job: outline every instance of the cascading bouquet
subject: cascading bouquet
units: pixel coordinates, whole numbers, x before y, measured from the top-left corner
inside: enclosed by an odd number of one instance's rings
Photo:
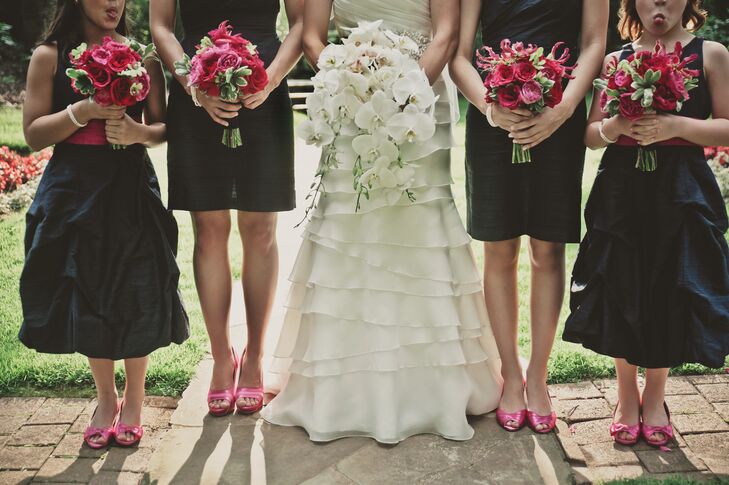
[[[694,54],[682,59],[683,49],[680,42],[676,43],[674,53],[668,53],[662,43],[658,42],[653,51],[642,51],[632,54],[627,58],[620,61],[614,58],[609,62],[604,77],[594,80],[594,86],[601,91],[600,104],[602,111],[611,117],[619,114],[630,120],[636,120],[645,114],[679,112],[689,97],[688,91],[698,86],[698,71],[686,67],[698,57]],[[639,147],[636,168],[646,172],[655,171],[657,164],[657,155],[654,149]]]
[[[264,89],[268,82],[268,78],[264,63],[258,53],[256,46],[239,34],[232,34],[233,28],[226,20],[204,37],[196,47],[196,54],[191,58],[185,54],[182,60],[175,62],[175,72],[179,75],[188,75],[188,84],[210,96],[218,96],[224,101],[233,103],[238,102],[241,95],[254,94]],[[231,118],[228,126],[223,129],[222,144],[233,149],[243,145],[237,118]]]
[[[67,69],[66,74],[71,80],[71,86],[75,92],[89,97],[102,106],[131,106],[142,101],[147,97],[150,87],[150,78],[144,66],[145,61],[156,56],[154,44],[144,46],[133,40],[123,43],[118,42],[109,37],[104,37],[102,44],[89,47],[84,42],[71,51],[69,57],[73,67]],[[125,148],[125,146],[112,144],[113,149]]]
[[[560,57],[557,57],[557,51],[564,43],[556,43],[548,55],[544,56],[544,48],[533,45],[524,46],[520,41],[513,44],[508,38],[501,41],[499,55],[489,46],[484,46],[476,52],[476,66],[486,74],[484,85],[486,89],[485,101],[509,109],[526,109],[533,113],[541,113],[548,107],[553,108],[562,101],[563,91],[563,80],[574,78],[569,74],[576,66],[565,66],[569,58],[569,49],[565,48]],[[531,162],[531,153],[515,142],[512,153],[512,163],[524,163]]]
[[[316,175],[318,181],[312,185],[313,192],[309,196],[312,200],[306,214],[315,206],[318,193],[324,193],[323,178],[332,169],[342,165],[353,172],[353,187],[357,194],[355,211],[359,211],[362,196],[369,200],[371,191],[381,190],[388,203],[393,205],[405,194],[412,202],[416,198],[410,189],[415,171],[404,155],[410,146],[429,140],[435,133],[435,122],[432,111],[437,99],[427,77],[416,60],[421,48],[413,39],[381,28],[382,21],[360,22],[340,44],[330,44],[321,53],[318,63],[319,71],[313,79],[314,91],[306,100],[308,119],[298,126],[298,136],[324,150]]]

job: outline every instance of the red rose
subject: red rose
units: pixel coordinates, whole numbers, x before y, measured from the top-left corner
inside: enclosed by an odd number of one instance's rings
[[[96,91],[93,97],[94,102],[102,106],[108,106],[114,104],[111,97],[110,91],[110,87],[107,86],[106,88]]]
[[[259,61],[259,63],[251,67],[253,72],[247,77],[248,84],[241,89],[244,94],[253,94],[262,91],[268,83],[268,76],[262,62]]]
[[[111,56],[111,52],[99,46],[94,46],[90,51],[90,56],[93,61],[99,65],[106,66]]]
[[[600,105],[601,111],[603,111],[604,113],[605,108],[610,100],[610,98],[609,98],[606,90],[602,90],[600,93]]]
[[[111,74],[106,68],[95,63],[93,63],[86,67],[86,71],[93,84],[94,88],[97,90],[101,89],[107,86],[111,81]]]
[[[561,77],[557,71],[555,71],[553,67],[545,65],[540,72],[545,78],[556,82],[561,79]]]
[[[131,86],[133,81],[131,78],[122,76],[115,79],[111,84],[109,90],[112,104],[119,106],[131,106],[137,102],[131,92]]]
[[[132,50],[127,48],[125,49],[112,50],[107,66],[113,71],[118,73],[124,71],[129,67],[136,62],[136,58],[132,54]]]
[[[548,79],[555,80],[563,78],[565,76],[566,72],[564,65],[556,60],[552,59],[545,58],[544,60],[545,64],[544,64],[542,72],[545,70],[549,70],[555,72],[554,79],[548,77]]]
[[[146,74],[141,76],[134,78],[134,84],[141,84],[141,87],[134,96],[135,102],[140,102],[147,98],[150,88],[150,80],[149,75]]]
[[[517,79],[524,82],[532,80],[537,75],[537,70],[531,62],[523,61],[519,62],[515,65],[514,74]]]
[[[520,93],[518,87],[512,84],[505,86],[501,87],[497,92],[497,100],[499,105],[505,108],[510,109],[517,109],[519,106],[519,95]]]
[[[677,100],[669,88],[662,84],[658,84],[653,96],[653,105],[656,110],[660,111],[669,112],[675,110],[677,106]]]
[[[217,67],[216,67],[218,71],[224,71],[230,68],[237,68],[241,66],[242,60],[238,54],[233,51],[230,51],[225,53],[221,54],[217,61]]]
[[[511,83],[514,79],[515,74],[513,65],[507,64],[502,64],[497,65],[493,72],[493,75],[491,81],[493,87],[502,86]]]
[[[683,75],[675,71],[671,71],[664,77],[666,78],[661,80],[660,84],[665,85],[671,92],[676,99],[681,101],[685,100],[689,98],[688,92],[685,86],[684,81],[685,79]]]
[[[625,93],[620,96],[619,105],[619,111],[622,116],[632,121],[636,120],[641,117],[644,113],[644,109],[641,105],[639,101],[631,99],[631,93]]]
[[[630,88],[633,81],[631,75],[627,72],[621,69],[616,71],[613,77],[617,88],[621,88],[625,89]]]
[[[522,85],[520,95],[520,99],[524,104],[529,105],[536,103],[543,99],[543,93],[541,85],[537,82],[533,80],[526,82]]]
[[[563,88],[561,82],[556,82],[549,92],[546,93],[545,98],[545,103],[547,107],[553,108],[559,104],[562,100],[563,96]]]

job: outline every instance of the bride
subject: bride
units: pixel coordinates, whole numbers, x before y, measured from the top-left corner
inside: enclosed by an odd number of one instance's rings
[[[322,197],[303,235],[303,243],[292,273],[288,309],[272,364],[272,371],[282,375],[283,388],[262,413],[264,418],[273,424],[304,427],[313,441],[326,441],[349,436],[368,436],[384,443],[396,443],[418,433],[434,433],[453,440],[467,440],[474,435],[465,415],[486,413],[497,407],[501,390],[498,355],[484,305],[481,282],[465,230],[451,195],[450,149],[453,145],[452,126],[458,119],[456,89],[444,71],[456,45],[459,13],[452,0],[307,0],[304,23],[304,51],[314,66],[325,46],[332,7],[334,23],[342,36],[360,21],[384,20],[383,27],[425,43],[419,62],[439,98],[434,110],[437,124],[435,136],[418,149],[414,186],[415,202],[404,196],[395,205],[388,205],[373,191],[357,213],[351,183],[351,166],[341,166],[324,175],[327,193],[335,192],[339,205],[331,204],[333,197]],[[348,196],[352,203],[340,204]],[[352,208],[344,214],[342,207]]]

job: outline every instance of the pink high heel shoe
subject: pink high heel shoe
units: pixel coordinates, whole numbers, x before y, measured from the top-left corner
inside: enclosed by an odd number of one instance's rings
[[[647,444],[656,447],[662,447],[672,440],[674,436],[669,409],[665,401],[663,404],[668,418],[669,424],[662,426],[654,426],[646,424],[644,420],[640,431]],[[648,439],[657,433],[661,433],[664,435],[664,439],[657,441]]]
[[[545,434],[550,432],[556,427],[557,416],[555,411],[551,411],[549,415],[541,415],[527,409],[526,413],[528,422],[531,429],[535,432],[541,434]],[[548,394],[548,398],[550,403],[550,407],[552,407],[551,397]],[[546,427],[541,429],[536,427],[540,425],[546,425]]]
[[[225,416],[233,412],[235,408],[234,392],[236,384],[239,364],[234,348],[231,347],[231,350],[233,362],[233,383],[231,388],[223,390],[209,390],[207,398],[208,407],[210,415],[217,417]],[[215,401],[227,401],[229,404],[227,408],[221,408],[213,407],[212,404]]]
[[[627,446],[632,446],[636,444],[639,438],[641,431],[641,423],[634,425],[628,425],[621,423],[616,423],[614,420],[619,402],[618,402],[613,412],[613,420],[609,428],[609,432],[615,442]],[[628,439],[620,438],[619,435],[625,432],[631,437]]]
[[[498,424],[505,430],[511,432],[515,432],[524,427],[526,420],[527,412],[526,408],[515,412],[507,413],[500,407],[496,409],[496,419]],[[516,422],[516,425],[512,425],[506,424],[511,421]],[[523,386],[525,385],[525,381],[523,381]],[[503,395],[503,389],[502,391],[502,397]]]
[[[119,416],[114,430],[115,442],[122,447],[131,447],[139,444],[143,436],[144,432],[142,425],[128,425],[121,422],[121,415],[123,408],[124,402],[123,400],[119,410]],[[128,433],[134,437],[130,440],[127,440],[120,438]]]
[[[263,406],[264,394],[264,390],[262,386],[253,388],[247,387],[237,387],[235,394],[235,404],[237,412],[243,414],[252,414],[261,410]],[[247,398],[248,399],[256,399],[256,404],[248,406],[242,406],[238,405],[238,400]],[[241,362],[245,354],[245,350],[241,357]]]
[[[110,427],[100,427],[88,426],[85,430],[83,436],[84,441],[89,448],[94,449],[101,449],[107,447],[114,437],[116,422],[120,411],[118,401],[115,413],[115,417]],[[94,442],[90,439],[96,436],[100,436],[102,438],[102,442]],[[93,420],[93,417],[96,413],[97,407],[94,411],[91,419]]]

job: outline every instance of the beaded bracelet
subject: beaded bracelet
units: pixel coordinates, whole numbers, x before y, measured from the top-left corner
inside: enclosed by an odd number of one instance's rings
[[[80,123],[76,118],[72,110],[72,106],[70,103],[66,108],[67,113],[70,119],[73,123],[75,125],[80,128],[87,126],[88,122],[86,123]]]

